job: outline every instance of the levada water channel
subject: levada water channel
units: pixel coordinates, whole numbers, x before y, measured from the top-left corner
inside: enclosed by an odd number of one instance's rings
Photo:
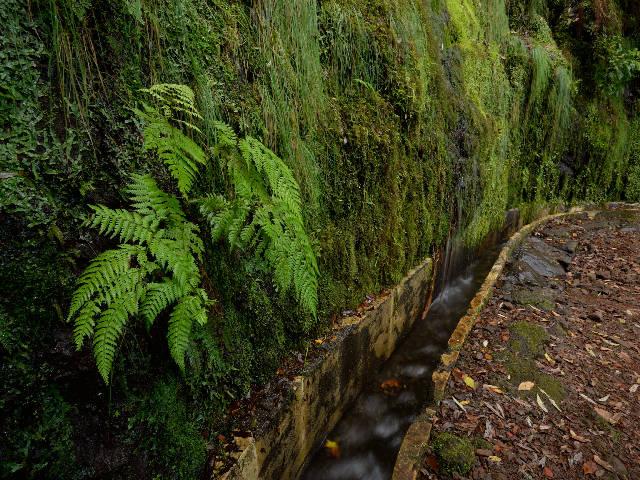
[[[340,451],[322,448],[313,453],[301,478],[305,480],[353,480],[357,479],[386,480],[391,478],[395,461],[405,433],[412,422],[431,399],[431,376],[447,346],[448,340],[458,321],[466,312],[470,303],[496,260],[507,232],[486,243],[482,249],[472,253],[464,251],[454,239],[447,246],[436,284],[435,297],[424,319],[418,319],[410,331],[368,386],[364,389],[326,439],[336,443]]]

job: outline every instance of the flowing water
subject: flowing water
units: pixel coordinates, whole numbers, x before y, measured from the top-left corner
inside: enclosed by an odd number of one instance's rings
[[[418,319],[407,336],[399,345],[370,385],[360,395],[326,439],[339,443],[339,457],[330,455],[327,449],[321,448],[313,457],[301,478],[305,480],[353,480],[357,479],[378,480],[390,479],[398,452],[404,435],[409,426],[431,398],[431,376],[447,346],[448,340],[459,319],[466,313],[469,303],[479,288],[499,253],[500,245],[486,249],[471,259],[450,243],[447,247],[436,295],[424,320]],[[391,379],[393,387],[396,379],[401,388],[381,389],[381,383]]]

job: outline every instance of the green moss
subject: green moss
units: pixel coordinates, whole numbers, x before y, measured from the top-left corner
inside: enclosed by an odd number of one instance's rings
[[[526,357],[535,357],[544,355],[544,344],[548,341],[549,336],[545,329],[532,323],[525,321],[517,321],[509,327],[511,334],[510,349]]]
[[[494,445],[482,437],[475,437],[473,440],[473,444],[476,449],[481,449],[492,450]]]
[[[526,288],[520,288],[515,291],[512,294],[514,301],[522,305],[530,305],[550,312],[555,306],[555,302],[546,294],[544,290],[534,288],[530,289]]]
[[[451,475],[455,474],[464,475],[470,471],[475,461],[475,451],[473,443],[468,439],[459,437],[453,434],[445,432],[436,435],[432,442],[432,447],[437,457],[440,469],[443,473]]]
[[[535,384],[534,390],[519,392],[521,394],[528,397],[535,398],[539,388],[543,390],[557,402],[562,401],[566,394],[561,382],[553,376],[544,373],[539,370],[534,360],[513,353],[509,353],[504,357],[504,362],[510,377],[511,384],[516,388],[521,382],[528,381],[533,381]]]

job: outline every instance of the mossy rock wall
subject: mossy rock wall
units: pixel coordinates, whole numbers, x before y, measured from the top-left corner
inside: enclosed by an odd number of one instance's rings
[[[518,206],[528,211],[558,201],[640,199],[640,148],[638,32],[640,19],[632,1],[620,0],[585,1],[578,10],[569,2],[478,0],[49,0],[5,0],[0,11],[0,240],[1,244],[0,345],[3,354],[1,408],[10,413],[2,435],[1,473],[26,478],[194,478],[204,471],[207,444],[216,451],[218,435],[226,431],[222,413],[253,386],[269,382],[285,354],[304,354],[306,342],[327,328],[333,316],[399,280],[457,231],[475,245],[502,222],[505,209]],[[176,370],[163,349],[166,321],[150,331],[130,331],[121,345],[111,389],[104,387],[96,374],[90,351],[75,352],[70,339],[71,328],[64,320],[74,280],[90,258],[110,244],[80,227],[91,203],[123,206],[122,188],[132,172],[149,172],[166,184],[167,172],[141,148],[141,128],[132,111],[142,88],[158,82],[186,83],[194,88],[203,117],[201,142],[206,146],[215,144],[214,121],[225,120],[241,133],[258,137],[288,162],[303,190],[306,226],[314,240],[321,271],[319,320],[310,319],[290,298],[277,293],[261,265],[218,244],[207,246],[206,271],[218,303],[214,321],[194,333],[185,377]],[[198,187],[201,192],[226,192],[230,187],[221,167],[214,163]]]

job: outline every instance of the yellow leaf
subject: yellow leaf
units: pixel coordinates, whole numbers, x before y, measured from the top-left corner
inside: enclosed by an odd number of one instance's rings
[[[336,441],[328,440],[325,443],[325,450],[326,448],[328,454],[333,458],[339,458],[340,456],[340,449],[339,445]]]
[[[465,374],[464,376],[463,374],[463,380],[466,385],[471,388],[475,390],[476,386],[474,379],[469,376]]]
[[[501,458],[498,456],[493,455],[488,457],[488,459],[492,462],[497,463],[501,462]]]
[[[524,381],[519,384],[518,389],[520,391],[528,391],[532,389],[534,387],[535,383],[532,381]]]
[[[556,362],[549,354],[545,352],[544,357],[545,355],[545,358],[550,365],[554,366]]]
[[[499,388],[499,387],[492,385],[488,384],[484,384],[483,387],[485,389],[497,394],[504,394],[504,391]]]

